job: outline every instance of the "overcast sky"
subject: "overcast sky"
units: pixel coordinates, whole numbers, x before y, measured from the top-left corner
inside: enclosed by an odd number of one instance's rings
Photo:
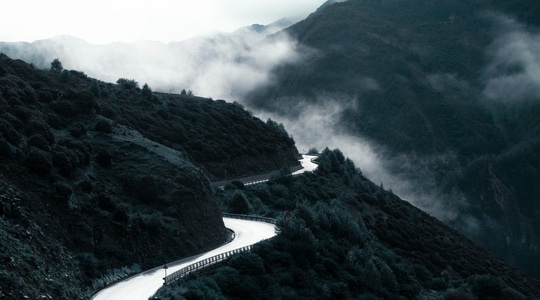
[[[229,32],[241,27],[257,23],[265,25],[284,17],[306,16],[326,1],[322,0],[154,0],[128,0],[14,0],[3,4],[0,13],[0,41],[33,41],[65,34],[74,36],[93,43],[107,43],[119,41],[128,42],[144,39],[166,42],[183,40],[192,36],[214,31]]]

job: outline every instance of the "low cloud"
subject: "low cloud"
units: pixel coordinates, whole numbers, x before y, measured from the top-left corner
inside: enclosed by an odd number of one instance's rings
[[[464,80],[459,78],[457,74],[443,73],[437,73],[435,74],[431,74],[427,76],[428,81],[433,89],[439,92],[444,92],[448,90],[467,90],[471,89],[470,84]]]
[[[141,41],[133,44],[119,43],[104,45],[92,45],[80,40],[67,37],[57,37],[51,45],[45,41],[34,43],[35,51],[25,52],[28,44],[22,44],[16,53],[27,57],[19,57],[44,68],[50,67],[50,62],[58,56],[65,68],[83,71],[90,76],[113,83],[119,78],[132,78],[141,83],[148,83],[153,90],[165,92],[179,92],[183,89],[191,89],[198,95],[241,102],[245,95],[256,88],[273,83],[273,70],[279,65],[300,62],[307,52],[285,34],[273,35],[279,28],[252,27],[243,29],[231,34],[221,34],[190,39],[182,42],[165,44],[159,42]],[[320,150],[327,148],[338,148],[356,164],[368,178],[377,184],[381,183],[404,199],[444,221],[455,221],[466,202],[458,195],[447,196],[443,199],[427,167],[422,169],[422,164],[428,166],[433,160],[451,159],[451,155],[425,158],[417,158],[404,156],[389,158],[383,147],[360,136],[353,136],[339,125],[342,113],[346,110],[359,110],[357,98],[348,95],[338,94],[327,94],[320,92],[312,105],[301,99],[291,99],[288,111],[294,113],[288,116],[255,111],[256,115],[264,119],[269,117],[284,124],[288,132],[294,137],[300,152],[307,152],[312,146]],[[358,93],[380,90],[384,89],[378,81],[368,77],[351,78],[359,89]],[[445,88],[445,85],[460,86],[464,84],[452,74],[432,75],[430,82],[434,87]],[[34,56],[39,52],[47,55]]]
[[[512,19],[499,15],[493,17],[502,33],[491,46],[489,52],[489,56],[491,60],[485,71],[486,84],[483,93],[487,98],[501,102],[516,103],[532,100],[540,100],[540,34],[528,31],[525,27],[521,25]]]
[[[352,136],[339,126],[340,114],[347,109],[358,109],[355,105],[356,101],[353,97],[341,94],[323,94],[318,95],[317,104],[309,104],[301,99],[295,99],[297,104],[294,110],[298,112],[293,117],[279,116],[257,111],[257,115],[264,119],[269,118],[284,124],[285,128],[295,139],[298,150],[305,153],[311,148],[315,147],[320,151],[327,147],[331,149],[338,148],[360,168],[365,176],[376,184],[382,183],[385,189],[393,191],[396,195],[429,213],[442,221],[464,223],[458,220],[467,217],[469,221],[473,218],[463,213],[468,205],[466,199],[459,192],[449,193],[443,193],[438,186],[429,167],[436,163],[440,165],[451,165],[454,161],[455,157],[451,154],[428,157],[427,156],[415,157],[405,155],[389,156],[383,146],[359,136]]]
[[[65,68],[82,71],[92,77],[108,82],[115,82],[119,78],[133,78],[141,84],[146,83],[155,91],[179,93],[182,89],[191,89],[197,95],[230,100],[237,100],[249,91],[272,82],[272,70],[281,64],[298,62],[302,57],[296,42],[284,34],[271,35],[289,24],[283,21],[275,26],[254,26],[240,29],[230,34],[215,34],[193,38],[180,42],[165,44],[153,41],[139,41],[135,43],[115,43],[104,45],[94,45],[72,37],[59,36],[49,40],[38,41],[32,44],[24,43],[3,44],[0,49],[13,58],[19,58],[43,68],[48,68],[53,58],[59,58]]]

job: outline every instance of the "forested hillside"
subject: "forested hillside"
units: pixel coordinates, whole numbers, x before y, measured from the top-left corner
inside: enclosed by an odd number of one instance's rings
[[[332,105],[341,109],[335,118],[336,131],[360,138],[376,149],[389,173],[408,183],[407,199],[434,214],[443,211],[447,223],[529,272],[540,275],[539,235],[540,189],[539,113],[538,83],[534,70],[537,64],[539,4],[529,1],[474,1],[470,0],[418,1],[381,1],[351,0],[342,2],[329,1],[306,19],[284,30],[300,42],[306,56],[303,63],[285,66],[276,70],[276,84],[254,91],[247,99],[250,105],[294,119],[310,109]]]
[[[31,298],[64,299],[87,299],[94,290],[123,276],[220,245],[229,239],[210,179],[269,172],[298,164],[294,142],[279,124],[271,120],[265,123],[244,110],[240,105],[196,97],[187,92],[181,95],[158,94],[130,79],[120,78],[117,84],[101,82],[86,76],[83,72],[63,69],[60,60],[52,61],[50,70],[40,70],[23,62],[0,54],[0,262],[0,298],[15,299]]]
[[[540,295],[540,282],[482,248],[436,219],[366,179],[358,168],[338,150],[324,149],[318,160],[319,166],[315,172],[296,176],[279,176],[266,183],[247,187],[235,181],[217,195],[224,210],[236,212],[242,200],[252,214],[277,218],[281,234],[270,240],[260,243],[250,252],[234,256],[224,264],[204,274],[192,275],[161,289],[155,297],[161,299],[417,299],[528,299]]]

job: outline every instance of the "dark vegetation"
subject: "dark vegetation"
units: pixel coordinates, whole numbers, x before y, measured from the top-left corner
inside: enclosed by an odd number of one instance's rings
[[[192,96],[155,94],[146,83],[141,90],[132,79],[119,80],[118,84],[104,83],[88,77],[82,72],[63,69],[60,60],[53,61],[50,70],[39,70],[19,60],[13,60],[0,53],[0,259],[2,266],[0,274],[0,298],[13,299],[87,299],[91,292],[126,275],[217,246],[228,238],[209,178],[265,172],[297,163],[297,153],[291,138],[274,121],[262,122],[238,105]],[[257,164],[260,158],[266,163]]]
[[[278,236],[260,243],[250,252],[234,256],[224,264],[205,274],[191,276],[161,289],[155,297],[161,299],[393,299],[522,299],[540,295],[540,282],[508,264],[500,258],[480,247],[436,219],[366,179],[350,160],[346,159],[340,151],[326,149],[320,154],[318,171],[298,176],[279,176],[266,183],[250,186],[232,183],[217,194],[224,210],[235,211],[237,195],[242,195],[251,213],[276,218],[281,232]]]
[[[106,83],[100,86],[101,95],[109,100],[101,106],[103,115],[121,124],[137,129],[146,137],[156,142],[179,151],[200,168],[214,181],[256,174],[263,174],[280,168],[285,165],[290,166],[298,165],[297,154],[293,139],[276,122],[269,120],[265,123],[248,112],[238,103],[229,104],[222,100],[214,100],[197,97],[190,93],[179,95],[159,93],[153,93],[146,84],[141,91],[132,79],[119,79],[118,83],[125,89],[117,89],[114,94],[108,93]]]
[[[487,99],[483,92],[489,77],[486,71],[491,63],[494,41],[503,34],[501,16],[509,17],[521,23],[523,32],[537,33],[540,17],[540,5],[533,1],[462,0],[426,1],[384,1],[351,0],[333,4],[328,3],[304,20],[285,30],[297,38],[305,48],[306,60],[299,65],[285,66],[276,71],[278,80],[276,85],[253,92],[249,99],[251,105],[294,118],[306,106],[344,99],[339,105],[344,108],[339,118],[338,131],[358,136],[379,146],[378,152],[385,155],[387,169],[403,178],[418,190],[440,195],[441,206],[456,212],[456,218],[447,221],[454,227],[529,272],[540,276],[539,232],[540,192],[539,116],[540,106],[537,95],[515,101]],[[497,75],[518,73],[526,66],[516,63],[513,67],[497,68]],[[469,223],[471,216],[478,226],[473,230]],[[333,94],[342,95],[338,97],[324,97]]]
[[[267,183],[249,187],[235,180],[215,196],[209,181],[265,173],[297,164],[294,142],[279,123],[256,119],[239,104],[197,97],[189,90],[177,95],[158,93],[132,79],[122,78],[115,84],[88,78],[83,72],[64,69],[59,59],[52,62],[49,71],[0,55],[0,299],[86,299],[93,290],[131,273],[215,246],[227,238],[219,209],[239,213],[246,212],[278,218],[282,234],[233,259],[210,275],[187,279],[162,291],[159,297],[165,298],[375,298],[518,299],[540,295],[539,283],[424,213],[367,180],[339,151],[323,151],[318,172],[293,178],[283,173]],[[305,46],[314,49],[304,65],[280,68],[276,88],[257,91],[250,99],[257,106],[295,116],[299,112],[291,99],[316,103],[325,101],[323,94],[334,93],[353,95],[356,102],[341,113],[342,128],[383,145],[389,157],[410,153],[422,158],[448,154],[450,160],[426,160],[411,170],[393,169],[417,180],[421,190],[424,170],[435,179],[444,200],[450,192],[466,196],[467,205],[452,225],[466,233],[468,229],[460,216],[474,216],[481,226],[474,236],[479,242],[530,272],[538,274],[539,188],[540,176],[538,103],[532,100],[513,107],[500,102],[486,107],[481,94],[482,70],[489,61],[484,52],[498,34],[492,21],[481,14],[485,9],[506,12],[532,28],[538,25],[538,4],[531,1],[348,1],[323,7],[306,20],[288,29]],[[436,84],[432,75],[451,77]]]

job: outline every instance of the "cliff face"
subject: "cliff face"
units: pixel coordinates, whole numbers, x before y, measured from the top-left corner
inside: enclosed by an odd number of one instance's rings
[[[147,86],[140,89],[135,81],[125,80],[116,85],[95,81],[81,72],[63,70],[43,71],[0,54],[0,229],[2,270],[0,274],[0,297],[17,298],[41,296],[58,299],[88,298],[92,291],[122,276],[214,247],[226,241],[228,237],[208,176],[220,176],[218,170],[207,166],[227,167],[231,175],[253,171],[257,160],[256,151],[249,152],[250,143],[261,143],[267,138],[284,140],[283,147],[269,146],[262,158],[275,157],[276,161],[261,167],[261,171],[294,161],[296,152],[292,140],[277,129],[253,117],[238,105],[194,97],[154,94]],[[229,143],[243,143],[237,136],[244,136],[247,131],[249,139],[238,148],[228,149]],[[236,169],[232,158],[237,154],[249,162]],[[224,129],[219,127],[218,120],[227,125]]]

